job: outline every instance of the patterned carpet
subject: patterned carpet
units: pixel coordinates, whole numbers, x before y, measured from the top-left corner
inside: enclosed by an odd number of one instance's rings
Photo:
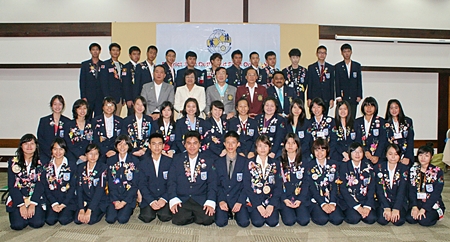
[[[238,227],[234,221],[230,221],[229,225],[223,228],[213,225],[205,227],[193,224],[186,226],[177,226],[155,220],[149,224],[143,224],[137,217],[140,209],[136,209],[129,223],[123,225],[115,224],[110,225],[103,221],[94,225],[75,225],[74,223],[64,226],[59,225],[51,226],[46,225],[42,228],[38,229],[27,228],[22,231],[14,231],[10,229],[8,215],[5,210],[3,203],[0,207],[0,241],[50,241],[54,242],[61,241],[67,242],[72,241],[131,241],[135,242],[144,241],[152,242],[201,241],[207,242],[232,241],[244,242],[248,241],[269,242],[320,241],[318,242],[334,241],[450,241],[450,215],[448,211],[445,218],[432,227],[424,227],[408,224],[398,227],[392,225],[382,226],[377,224],[367,225],[362,222],[356,225],[343,224],[339,226],[328,224],[324,226],[318,226],[312,223],[305,227],[297,226],[288,227],[281,224],[275,228],[264,227],[260,228],[251,227],[243,228]],[[450,208],[450,182],[446,183],[443,194],[444,203]],[[0,172],[0,184],[6,184],[6,172]],[[450,171],[445,176],[445,181],[450,181]]]

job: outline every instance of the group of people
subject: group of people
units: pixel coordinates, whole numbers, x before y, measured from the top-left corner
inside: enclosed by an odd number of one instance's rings
[[[236,66],[226,69],[220,67],[221,55],[211,55],[212,68],[201,71],[194,69],[196,57],[192,51],[185,54],[188,67],[175,72],[172,65],[176,56],[173,50],[166,51],[167,64],[152,67],[157,51],[155,46],[148,47],[147,61],[137,64],[140,49],[130,48],[130,63],[124,66],[116,60],[121,47],[113,43],[110,47],[112,59],[105,62],[98,61],[99,45],[91,44],[92,60],[83,63],[80,78],[81,98],[72,105],[72,120],[63,115],[65,104],[63,96],[55,95],[50,100],[51,114],[40,119],[37,135],[27,134],[22,137],[15,157],[9,161],[8,174],[9,196],[6,203],[12,229],[19,230],[29,226],[36,228],[57,223],[95,224],[103,218],[109,223],[127,223],[136,207],[140,207],[138,218],[147,224],[156,218],[178,225],[194,224],[226,226],[231,218],[240,226],[278,226],[280,217],[284,224],[291,226],[297,223],[303,226],[311,222],[320,225],[358,222],[402,225],[406,221],[427,226],[433,225],[444,216],[445,207],[442,201],[443,171],[430,163],[434,148],[427,146],[420,147],[417,154],[419,161],[415,163],[413,121],[404,114],[401,103],[395,99],[389,100],[384,118],[378,116],[378,104],[375,98],[366,96],[361,105],[362,117],[355,119],[356,107],[362,98],[360,65],[350,60],[351,46],[343,45],[341,49],[344,61],[334,67],[325,63],[326,47],[320,46],[317,50],[318,62],[306,69],[298,65],[300,50],[290,50],[292,65],[283,71],[275,70],[275,53],[269,51],[265,56],[268,67],[258,68],[259,58],[257,52],[249,55],[255,66],[242,70]],[[128,106],[128,116],[123,119],[118,116],[122,103]],[[238,65],[242,59],[242,53],[236,51],[231,55]],[[328,116],[328,111],[336,102],[335,117]],[[306,116],[307,107],[312,116],[309,120]],[[306,106],[304,92],[308,88]]]

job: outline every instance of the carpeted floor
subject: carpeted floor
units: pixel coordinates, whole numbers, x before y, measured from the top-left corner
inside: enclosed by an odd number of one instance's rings
[[[244,242],[249,241],[271,242],[294,241],[356,241],[360,242],[373,241],[450,241],[450,215],[448,211],[445,218],[432,227],[424,227],[408,224],[398,227],[392,225],[382,226],[377,224],[367,225],[362,222],[356,225],[343,224],[339,226],[328,224],[324,226],[318,226],[312,223],[305,227],[297,226],[288,227],[281,224],[275,228],[264,227],[259,229],[254,227],[242,228],[238,227],[234,221],[230,221],[229,225],[223,228],[213,225],[205,227],[193,224],[186,226],[176,226],[169,223],[163,223],[156,220],[146,225],[136,218],[140,209],[136,209],[129,223],[109,225],[104,221],[94,225],[75,225],[74,223],[64,226],[59,225],[51,226],[46,225],[39,229],[26,228],[22,231],[14,231],[10,229],[8,215],[5,210],[3,203],[0,207],[0,241],[13,241],[17,242],[26,241],[36,242],[41,241],[63,242],[76,241],[131,241],[135,242],[142,241],[161,241],[165,242],[186,241],[203,241],[207,242],[232,241]],[[443,194],[444,203],[450,208],[450,182],[446,182]],[[0,172],[0,185],[6,184],[6,172]],[[445,176],[445,181],[450,181],[450,171]]]

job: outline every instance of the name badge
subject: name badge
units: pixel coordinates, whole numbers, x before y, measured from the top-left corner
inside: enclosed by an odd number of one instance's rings
[[[109,73],[113,73],[114,72],[114,68],[109,68],[108,71]]]
[[[430,193],[433,192],[433,184],[427,184],[426,187],[426,191]]]
[[[274,184],[274,176],[272,175],[268,177],[268,180],[269,184]]]
[[[422,199],[426,199],[426,193],[417,193],[417,199],[424,200]]]
[[[126,72],[122,72],[122,76],[126,76],[127,73]]]
[[[69,181],[70,179],[70,173],[64,173],[63,177],[64,181]]]
[[[64,138],[64,130],[60,130],[60,132],[59,136],[62,138]]]
[[[323,131],[319,131],[318,133],[317,131],[317,137],[324,138],[325,136],[324,132]]]
[[[406,130],[404,131],[403,132],[403,136],[406,138],[408,135],[408,131]]]
[[[202,134],[202,127],[199,127],[199,133]]]
[[[248,129],[248,135],[250,136],[254,136],[254,129]]]
[[[368,185],[369,183],[369,178],[365,178],[363,181],[364,186]]]
[[[357,78],[357,72],[353,72],[353,78]]]
[[[304,131],[298,131],[298,135],[300,139],[303,139],[304,137]]]
[[[332,182],[334,181],[334,176],[336,175],[332,174],[328,174],[330,175],[327,177],[329,177],[329,181]]]
[[[379,136],[379,129],[373,129],[373,135],[375,136]]]
[[[93,186],[97,186],[98,182],[99,182],[99,178],[97,178],[93,180]]]
[[[328,136],[328,129],[324,129],[323,132],[325,136]]]
[[[163,171],[163,179],[166,180],[167,180],[168,176],[168,171]]]
[[[303,177],[303,172],[301,171],[297,171],[296,174],[296,178],[298,179],[302,179]]]
[[[133,179],[133,173],[132,172],[128,172],[126,176],[127,180],[130,181]]]
[[[326,73],[326,79],[330,79],[330,73]]]
[[[241,182],[243,178],[243,173],[237,173],[237,182]]]
[[[394,138],[397,139],[401,139],[402,138],[402,134],[400,133],[394,133]]]
[[[206,172],[201,172],[201,180],[207,180],[207,172],[205,171]]]
[[[121,132],[121,129],[117,129],[116,134],[117,132],[117,136],[119,136]]]
[[[172,143],[175,139],[175,134],[171,134],[170,137],[170,141],[172,141]]]
[[[351,139],[354,140],[355,140],[356,136],[356,132],[355,134],[354,132],[350,134]]]

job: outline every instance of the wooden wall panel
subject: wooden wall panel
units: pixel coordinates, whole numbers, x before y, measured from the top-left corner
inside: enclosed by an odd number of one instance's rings
[[[111,36],[111,23],[0,23],[0,37],[45,37],[78,36]]]

